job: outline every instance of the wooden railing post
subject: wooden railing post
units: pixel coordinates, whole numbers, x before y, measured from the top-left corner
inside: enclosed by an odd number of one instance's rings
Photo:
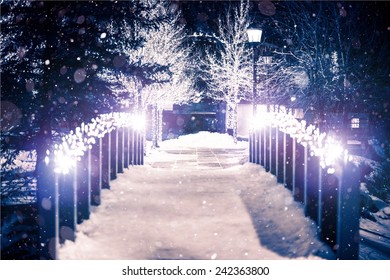
[[[111,166],[110,173],[110,179],[113,180],[117,178],[118,168],[118,129],[115,129],[110,132],[111,138],[111,146],[110,144],[111,150],[111,161],[110,168]]]
[[[293,189],[293,151],[294,153],[293,145],[294,139],[288,134],[286,134],[286,139],[285,148],[286,152],[285,161],[285,187],[292,191]]]
[[[321,160],[319,157],[318,172],[318,198],[317,221],[317,230],[319,234],[321,234],[322,228],[322,223],[323,203],[322,195],[323,185],[323,169],[321,165]]]
[[[139,165],[144,165],[145,146],[145,136],[143,131],[141,131],[139,132],[140,138],[140,158]]]
[[[124,156],[124,168],[128,168],[129,166],[129,127],[127,126],[123,128],[124,133],[124,140],[123,138],[124,144],[124,150],[123,148]]]
[[[90,175],[91,167],[91,152],[89,148],[80,159],[77,163],[75,169],[77,169],[77,182],[76,180],[77,186],[77,223],[79,224],[83,222],[84,220],[89,219],[90,213],[91,189],[91,178],[90,180],[91,174]]]
[[[296,188],[296,152],[296,138],[294,137],[291,138],[292,142],[292,161],[291,163],[292,167],[292,171],[291,175],[292,177],[291,179],[292,191],[294,198],[296,193],[295,187]]]
[[[110,188],[111,166],[111,133],[106,133],[102,139],[102,188],[104,189],[108,189]]]
[[[270,170],[271,174],[275,175],[278,173],[276,172],[277,166],[277,159],[276,155],[277,151],[277,138],[276,140],[277,134],[277,128],[271,125],[270,128]]]
[[[336,248],[337,236],[336,237],[337,215],[337,210],[338,188],[340,184],[338,176],[335,174],[329,174],[327,171],[328,167],[322,170],[322,183],[320,197],[321,195],[321,212],[320,219],[319,228],[321,239],[327,243],[332,249]]]
[[[337,258],[345,260],[348,259],[359,259],[359,242],[360,238],[359,236],[360,214],[360,188],[359,183],[361,172],[362,171],[346,158],[344,158],[343,172],[341,180],[341,185],[339,188],[338,211],[337,232],[337,241],[338,247],[337,254]]]
[[[266,125],[265,128],[264,132],[265,148],[265,166],[264,166],[266,171],[269,172],[270,170],[270,160],[271,162],[270,155],[270,145],[271,147],[270,138],[270,129],[269,125]]]
[[[133,147],[133,163],[134,165],[138,165],[138,159],[139,153],[138,155],[139,139],[137,130],[134,129],[134,136],[133,140],[134,138]]]
[[[257,128],[259,129],[256,129],[256,152],[257,150],[256,155],[257,155],[256,160],[256,164],[260,164],[261,160],[261,133],[260,135],[261,128]]]
[[[141,159],[141,152],[142,148],[141,146],[142,144],[141,139],[141,135],[139,131],[140,130],[134,129],[134,143],[133,147],[134,161],[134,165],[140,165]]]
[[[253,131],[252,140],[252,145],[253,157],[252,162],[256,164],[257,163],[259,158],[258,143],[258,129],[256,129]]]
[[[102,142],[103,142],[102,138],[97,138],[96,141],[95,145],[92,146],[91,155],[91,205],[96,206],[101,204],[101,199],[102,177]]]
[[[133,160],[133,143],[134,139],[133,138],[133,128],[131,127],[130,126],[128,130],[129,138],[128,136],[129,142],[129,151],[128,149],[129,155],[129,165],[134,165]]]
[[[136,154],[135,153],[135,140],[136,142],[135,131],[133,127],[130,130],[130,138],[129,136],[130,141],[129,150],[130,154],[129,157],[131,160],[131,165],[135,165]]]
[[[119,173],[123,173],[124,171],[124,132],[123,127],[119,127],[121,128],[117,128],[117,135],[118,139],[117,140],[118,144],[117,149],[118,149],[118,153],[117,166],[118,164],[117,171]]]
[[[143,135],[139,130],[135,129],[134,131],[135,135],[134,140],[135,138],[134,149],[134,156],[135,154],[134,163],[136,165],[142,165],[143,163],[143,156],[144,150]]]
[[[53,159],[51,156],[51,160],[44,166],[44,162],[42,165],[37,164],[37,200],[38,214],[37,219],[39,230],[38,250],[41,259],[56,259],[57,257],[56,245],[58,241],[58,229],[56,225],[58,221],[56,215],[55,207],[56,207],[56,187]]]
[[[284,132],[282,132],[278,127],[277,140],[277,181],[280,183],[284,183],[284,138]]]
[[[305,170],[306,174],[305,176],[306,180],[305,205],[305,215],[311,217],[314,221],[318,221],[319,196],[320,186],[320,172],[319,174],[320,166],[320,158],[309,152],[307,147],[307,162]]]
[[[253,163],[257,164],[259,161],[260,163],[259,141],[259,130],[257,127],[253,132],[252,141],[253,139]]]
[[[63,243],[67,240],[75,241],[76,237],[77,213],[77,168],[73,168],[66,174],[59,174],[59,214],[59,242]],[[77,163],[74,165],[77,166]]]
[[[322,240],[331,246],[336,253],[337,258],[342,259],[359,259],[359,239],[360,201],[360,189],[359,185],[360,171],[353,163],[344,158],[337,161],[334,166],[322,168],[323,175],[320,195],[319,226],[319,232]]]
[[[308,189],[307,191],[308,185],[308,146],[306,142],[303,146],[304,148],[304,153],[303,172],[303,195],[304,195],[303,199],[304,205],[304,210],[306,216],[307,200],[307,195]]]
[[[287,133],[285,132],[283,132],[283,168],[283,183],[285,187],[287,183],[286,176],[286,170],[287,152]]]
[[[295,200],[299,201],[300,202],[304,202],[305,190],[305,171],[304,173],[305,165],[305,149],[303,145],[299,143],[296,143],[296,138],[295,141],[295,154],[294,152],[295,158],[295,170],[294,179],[295,179],[294,186],[294,192],[293,192]]]
[[[275,165],[275,174],[277,181],[279,181],[278,176],[279,178],[279,131],[280,133],[278,125],[276,128],[275,126],[275,154],[274,152],[275,161],[274,159]]]
[[[252,129],[249,133],[249,162],[254,163],[254,135],[255,131],[253,130]]]
[[[265,126],[262,126],[260,129],[260,133],[259,138],[261,139],[260,144],[260,163],[264,168],[265,166],[265,160],[266,152],[265,154],[266,149],[265,142]]]
[[[256,138],[256,134],[257,130],[254,130],[252,133],[252,137],[251,141],[252,140],[251,144],[252,154],[252,161],[250,162],[255,163],[256,163],[257,155]]]

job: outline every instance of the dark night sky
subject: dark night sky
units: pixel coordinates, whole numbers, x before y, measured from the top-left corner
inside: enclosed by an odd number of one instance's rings
[[[189,33],[198,32],[202,32],[206,33],[211,32],[215,29],[218,17],[224,14],[228,8],[239,3],[239,1],[228,1],[221,0],[217,1],[175,1],[181,9],[183,14],[183,23],[186,23]],[[377,21],[383,31],[387,31],[384,35],[388,37],[390,36],[390,17],[388,16],[390,12],[390,1],[304,1],[307,3],[314,2],[332,2],[337,3],[342,2],[345,6],[353,8],[364,4],[364,7],[365,18],[361,19],[361,25],[363,31],[364,29],[364,21]],[[250,16],[252,20],[266,31],[268,27],[267,24],[270,20],[280,17],[280,12],[285,1],[273,1],[257,0],[250,2]],[[264,36],[268,35],[265,31]]]

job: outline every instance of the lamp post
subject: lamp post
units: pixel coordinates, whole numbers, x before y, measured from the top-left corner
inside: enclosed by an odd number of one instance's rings
[[[257,54],[257,50],[256,46],[261,42],[262,32],[262,30],[257,28],[251,27],[247,28],[248,42],[252,45],[253,51],[253,91],[252,96],[253,114],[255,117],[257,111],[256,104],[257,88],[256,90],[257,78],[256,68]]]

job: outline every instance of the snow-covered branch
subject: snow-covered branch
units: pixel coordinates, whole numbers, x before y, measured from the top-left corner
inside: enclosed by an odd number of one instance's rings
[[[225,16],[218,21],[218,32],[215,36],[219,44],[212,49],[206,51],[205,59],[200,68],[204,78],[208,85],[209,89],[209,97],[226,102],[229,108],[226,112],[233,112],[229,117],[233,120],[227,122],[233,124],[233,135],[236,135],[237,122],[236,109],[237,104],[243,99],[248,99],[248,93],[252,84],[251,54],[246,45],[247,39],[247,29],[250,23],[249,16],[249,2],[245,1],[241,1],[239,5],[235,8],[226,12]]]

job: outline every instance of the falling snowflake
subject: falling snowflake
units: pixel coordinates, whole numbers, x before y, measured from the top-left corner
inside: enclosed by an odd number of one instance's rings
[[[274,4],[270,1],[261,1],[260,3],[259,1],[258,7],[259,11],[264,15],[268,16],[272,16],[275,15],[276,11],[276,8]]]
[[[76,70],[74,74],[74,79],[76,83],[82,83],[86,78],[86,72],[84,68],[80,68]]]

